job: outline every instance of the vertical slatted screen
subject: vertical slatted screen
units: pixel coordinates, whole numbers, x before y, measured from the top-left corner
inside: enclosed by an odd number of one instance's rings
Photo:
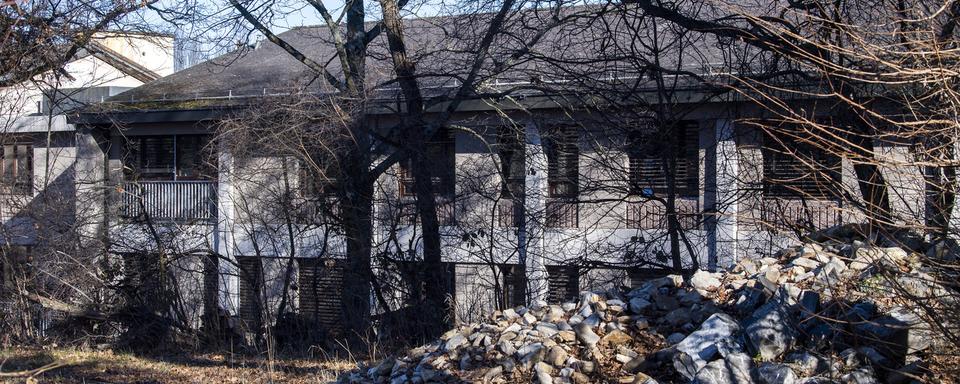
[[[435,196],[452,197],[455,193],[455,166],[455,140],[452,130],[443,128],[435,133],[434,137],[427,142],[424,154],[430,167],[432,191]],[[401,196],[415,196],[414,179],[412,171],[412,164],[410,160],[399,163],[399,188]]]
[[[306,319],[313,322],[327,331],[336,333],[343,330],[341,316],[343,309],[342,301],[344,268],[344,261],[337,259],[302,258],[297,260],[299,265],[298,279],[299,283],[299,306],[301,315]]]
[[[262,260],[258,257],[237,257],[237,262],[239,265],[239,308],[238,313],[240,318],[247,330],[255,330],[259,328],[261,316],[261,306],[260,293],[262,289],[263,279]]]

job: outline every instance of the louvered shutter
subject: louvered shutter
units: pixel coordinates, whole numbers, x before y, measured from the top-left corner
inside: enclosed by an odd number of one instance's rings
[[[300,313],[308,320],[331,332],[342,332],[342,301],[344,266],[343,260],[334,259],[302,258],[297,260],[299,265],[298,281]]]
[[[765,197],[772,197],[798,199],[808,198],[817,199],[826,199],[830,198],[840,181],[841,167],[841,161],[838,156],[828,153],[808,143],[801,143],[790,135],[765,132],[762,154],[763,158],[763,187]]]
[[[579,193],[578,185],[579,179],[579,156],[578,133],[575,126],[559,126],[550,129],[544,141],[548,163],[548,190],[550,197],[575,198]]]
[[[262,266],[262,260],[258,257],[237,257],[240,271],[239,282],[239,316],[248,331],[254,331],[259,329],[261,316],[261,306],[260,293],[263,285]]]
[[[699,141],[698,124],[694,121],[681,121],[664,130],[659,129],[655,126],[638,126],[631,134],[629,140],[629,173],[631,192],[640,195],[656,195],[663,196],[669,192],[669,186],[664,158],[676,161],[673,171],[677,196],[688,197],[697,197],[699,193]],[[667,138],[656,136],[664,132],[676,135],[673,147],[669,147]]]

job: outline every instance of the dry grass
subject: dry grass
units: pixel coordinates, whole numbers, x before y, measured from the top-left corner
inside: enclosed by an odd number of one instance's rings
[[[56,383],[262,383],[273,382],[296,383],[324,383],[335,381],[338,374],[356,367],[355,362],[343,360],[301,359],[284,359],[276,361],[271,365],[264,359],[217,354],[191,355],[171,357],[148,357],[109,351],[82,351],[62,349],[48,350],[0,350],[1,372],[13,372],[33,369],[57,362],[68,365],[44,372],[32,377],[0,378],[3,382]]]

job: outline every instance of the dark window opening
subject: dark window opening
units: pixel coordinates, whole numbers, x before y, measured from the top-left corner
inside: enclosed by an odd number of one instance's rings
[[[799,140],[792,134],[765,131],[763,147],[763,192],[765,197],[796,199],[805,199],[826,200],[836,195],[836,191],[841,179],[841,160],[839,156],[829,153],[813,144]]]
[[[426,162],[430,168],[432,192],[435,196],[451,198],[455,195],[455,141],[451,129],[443,128],[437,132],[426,144],[425,153]],[[401,196],[415,196],[414,183],[414,178],[412,170],[412,160],[408,159],[400,162],[399,187]]]
[[[548,284],[549,291],[548,296],[548,303],[555,304],[571,301],[576,301],[579,294],[579,268],[575,266],[547,266]]]
[[[21,289],[18,285],[29,283],[32,279],[28,274],[33,270],[30,268],[31,260],[31,248],[24,246],[5,246],[0,253],[0,271],[2,271],[2,286],[0,286],[0,298],[10,292],[17,292]]]
[[[548,191],[549,197],[564,198],[576,198],[579,194],[579,156],[578,133],[575,126],[558,126],[549,129],[543,141],[548,163]]]
[[[0,174],[2,174],[2,185],[0,185],[0,192],[7,194],[15,194],[22,195],[31,194],[33,187],[33,152],[32,145],[28,144],[6,144],[2,146],[2,169],[0,169]]]
[[[524,266],[515,264],[500,265],[500,269],[502,276],[502,297],[501,308],[512,308],[526,304],[526,276]]]
[[[314,323],[326,330],[335,332],[342,330],[342,292],[344,272],[344,260],[315,258],[302,258],[297,260],[299,265],[298,281],[299,303],[300,313],[305,319]]]
[[[525,185],[525,149],[523,137],[523,133],[515,127],[510,126],[500,127],[498,134],[498,151],[501,163],[501,170],[503,179],[501,195],[505,198],[514,198],[523,196]]]
[[[214,179],[216,171],[210,135],[167,135],[165,136],[134,136],[127,139],[125,147],[125,170],[130,177],[142,180],[207,180]]]
[[[238,314],[241,321],[248,332],[255,332],[259,329],[261,316],[261,305],[260,294],[263,285],[262,262],[261,258],[257,257],[237,257],[237,262],[239,266],[239,303]]]
[[[699,143],[698,124],[694,121],[673,122],[663,127],[658,127],[656,122],[652,121],[648,125],[635,128],[629,133],[628,145],[630,194],[644,196],[663,196],[669,194],[670,186],[668,176],[673,176],[676,197],[699,197]]]

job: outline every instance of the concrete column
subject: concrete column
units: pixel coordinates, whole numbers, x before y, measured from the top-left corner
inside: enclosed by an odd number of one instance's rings
[[[739,197],[738,188],[739,158],[735,138],[735,130],[733,121],[728,119],[718,119],[713,127],[715,134],[715,148],[712,156],[707,156],[706,164],[714,166],[707,168],[707,173],[714,173],[707,176],[705,203],[708,210],[716,214],[709,227],[708,240],[708,264],[704,266],[712,270],[725,267],[737,261],[738,249],[738,211]]]
[[[218,160],[217,214],[213,249],[221,259],[217,264],[219,273],[219,305],[230,314],[236,314],[239,307],[239,271],[235,264],[235,243],[234,239],[235,219],[235,206],[233,202],[234,190],[233,174],[234,170],[234,158],[224,142],[219,143]]]
[[[77,154],[74,166],[76,189],[76,210],[77,220],[81,223],[78,229],[81,247],[85,249],[100,249],[105,247],[108,233],[107,198],[104,183],[108,181],[105,172],[106,152],[100,143],[106,140],[102,134],[89,127],[80,125],[76,127],[75,137]]]
[[[548,166],[546,154],[543,147],[540,132],[535,122],[528,122],[525,128],[525,166],[527,170],[525,179],[524,198],[524,216],[523,225],[519,230],[519,246],[520,261],[524,264],[527,280],[528,303],[546,302],[548,293],[548,285],[545,261],[544,228],[546,199],[548,191],[547,178]]]

